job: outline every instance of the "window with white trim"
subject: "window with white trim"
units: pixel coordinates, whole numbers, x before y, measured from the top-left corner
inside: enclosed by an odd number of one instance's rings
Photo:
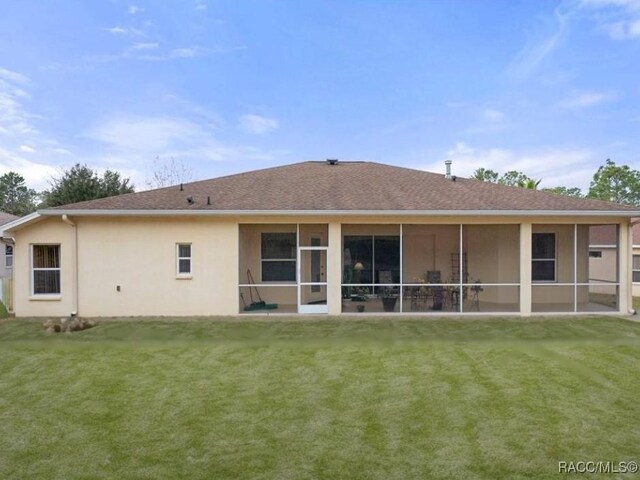
[[[190,277],[192,274],[192,247],[190,243],[177,243],[176,246],[176,272],[177,276],[182,277]]]
[[[59,295],[61,291],[60,245],[32,245],[31,264],[32,295]]]
[[[13,266],[13,245],[5,245],[5,267],[10,270]]]
[[[261,236],[261,282],[296,282],[296,233],[278,232],[264,232]]]
[[[632,262],[632,279],[633,283],[640,283],[640,255],[633,255]]]
[[[532,233],[532,282],[556,282],[556,233]]]

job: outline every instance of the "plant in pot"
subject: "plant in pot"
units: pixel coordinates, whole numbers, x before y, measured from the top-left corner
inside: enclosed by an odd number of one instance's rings
[[[385,312],[393,312],[398,298],[398,293],[395,287],[382,287],[379,295],[383,304],[383,308]]]

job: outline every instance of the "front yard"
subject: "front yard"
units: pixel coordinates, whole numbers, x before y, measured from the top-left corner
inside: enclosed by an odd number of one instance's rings
[[[605,317],[534,319],[453,319],[201,320],[109,321],[87,331],[47,337],[35,321],[0,320],[0,478],[95,479],[145,478],[200,479],[215,478],[262,479],[557,478],[559,461],[640,461],[640,323]]]

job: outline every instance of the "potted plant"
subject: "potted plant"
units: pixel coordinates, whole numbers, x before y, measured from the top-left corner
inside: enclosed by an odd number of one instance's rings
[[[383,304],[383,308],[385,312],[393,312],[398,298],[398,294],[395,287],[382,287],[379,295]]]

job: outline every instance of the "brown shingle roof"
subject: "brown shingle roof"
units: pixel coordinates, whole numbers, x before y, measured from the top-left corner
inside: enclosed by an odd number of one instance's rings
[[[340,162],[336,165],[329,165],[325,162],[310,161],[184,184],[183,192],[176,186],[67,205],[56,208],[64,210],[192,210],[235,211],[348,210],[390,211],[412,210],[429,211],[499,210],[598,211],[633,211],[637,209],[603,201],[583,199],[459,178],[452,182],[440,174],[370,162]],[[193,204],[188,204],[187,197],[193,197]],[[212,205],[206,204],[209,196]]]
[[[589,232],[589,245],[617,245],[617,234],[616,236],[617,229],[616,225],[600,225],[596,226],[591,226]],[[632,228],[633,245],[640,245],[640,224],[636,224]],[[640,220],[640,219],[632,219],[635,220]]]
[[[0,228],[6,224],[15,220],[20,217],[18,217],[9,213],[3,212],[5,211],[0,211]]]

